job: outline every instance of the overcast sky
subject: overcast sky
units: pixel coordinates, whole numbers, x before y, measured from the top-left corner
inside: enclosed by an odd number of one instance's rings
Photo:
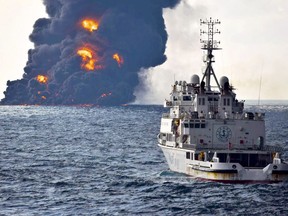
[[[144,95],[143,91],[137,93],[139,102],[154,103],[160,103],[169,96],[171,85],[175,80],[189,80],[194,73],[202,77],[202,52],[199,41],[199,20],[211,17],[221,20],[221,25],[217,26],[222,33],[216,37],[221,41],[222,50],[214,52],[216,62],[214,68],[218,79],[222,76],[228,76],[230,81],[235,88],[239,99],[258,99],[260,84],[260,80],[262,76],[262,82],[260,94],[261,99],[279,99],[288,100],[287,94],[288,90],[288,66],[286,60],[288,53],[288,44],[287,40],[288,32],[288,0],[282,0],[197,0],[183,0],[175,10],[165,9],[165,20],[169,36],[166,54],[168,59],[162,66],[141,73],[148,90]],[[21,79],[23,73],[23,69],[26,63],[28,49],[33,47],[28,38],[34,23],[39,17],[46,17],[45,9],[41,0],[0,0],[0,23],[1,27],[0,42],[0,98],[5,97],[2,93],[6,88],[7,80]]]
[[[25,66],[28,59],[28,52],[29,48],[33,48],[33,44],[29,40],[29,36],[32,31],[34,23],[38,18],[43,17],[47,17],[45,12],[45,8],[41,0],[0,0],[0,24],[1,28],[0,41],[0,98],[4,97],[3,91],[7,90],[6,89],[6,84],[7,80],[11,80],[21,79],[24,72],[23,69]]]

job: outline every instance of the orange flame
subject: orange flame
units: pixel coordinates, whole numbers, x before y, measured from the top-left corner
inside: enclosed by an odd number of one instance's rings
[[[97,61],[96,54],[92,49],[85,47],[84,47],[77,50],[77,54],[82,57],[82,63],[81,67],[86,70],[89,71],[96,70],[94,69],[99,69],[104,68],[100,65],[96,65]]]
[[[98,30],[99,25],[98,21],[91,19],[83,19],[81,23],[83,28],[91,32]]]
[[[43,95],[41,97],[42,92],[40,91],[37,92],[37,93],[39,96],[40,97],[44,100],[48,99],[47,98],[47,97]],[[35,99],[38,97],[34,96]]]
[[[39,83],[46,84],[48,81],[48,77],[43,75],[38,75],[36,78]]]
[[[117,53],[116,52],[113,56],[113,59],[117,61],[119,67],[121,67],[123,65],[124,61],[123,57],[121,56]]]
[[[82,48],[84,49],[79,49],[77,52],[77,54],[81,56],[84,62],[85,61],[88,59],[91,59],[93,57],[92,52],[94,51],[91,51],[91,50],[87,48]]]

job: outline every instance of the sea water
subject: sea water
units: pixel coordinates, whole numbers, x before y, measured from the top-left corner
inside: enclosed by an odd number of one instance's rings
[[[54,106],[0,106],[0,215],[288,215],[288,183],[270,184],[227,184],[198,181],[190,177],[169,171],[165,158],[157,144],[157,136],[160,126],[160,120],[162,113],[168,111],[160,106],[140,106],[133,105],[113,107]],[[278,145],[284,148],[284,158],[288,160],[288,102],[280,103],[251,104],[246,106],[246,110],[262,112],[266,112],[267,142],[272,145]]]

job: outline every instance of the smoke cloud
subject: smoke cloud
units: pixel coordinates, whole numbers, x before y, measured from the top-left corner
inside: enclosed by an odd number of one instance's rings
[[[111,105],[123,104],[131,102],[135,99],[133,93],[139,82],[138,74],[140,70],[160,65],[166,61],[165,53],[167,37],[163,16],[163,8],[174,8],[180,0],[58,0],[43,0],[49,17],[39,19],[35,22],[33,31],[30,36],[30,40],[34,43],[34,49],[28,51],[28,59],[22,79],[14,81],[8,81],[4,99],[2,99],[1,104],[41,104],[45,105],[76,104],[88,104]]]

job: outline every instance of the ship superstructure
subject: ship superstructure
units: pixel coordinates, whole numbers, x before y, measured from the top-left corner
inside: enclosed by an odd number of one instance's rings
[[[221,32],[214,27],[221,22],[211,18],[204,21],[200,21],[201,25],[207,26],[207,31],[201,30],[201,34],[208,35],[208,40],[201,40],[206,54],[204,58],[205,68],[202,79],[197,75],[193,75],[190,82],[182,81],[176,81],[172,88],[170,99],[165,101],[164,106],[170,109],[169,113],[164,113],[161,119],[161,123],[160,132],[158,136],[158,144],[163,151],[170,169],[173,171],[184,173],[202,179],[227,182],[274,182],[283,181],[288,179],[288,164],[280,160],[282,149],[279,147],[266,145],[265,134],[265,114],[257,112],[244,112],[244,101],[238,101],[228,78],[224,76],[220,78],[219,83],[213,69],[212,64],[214,61],[213,51],[221,49],[218,46],[220,42],[214,39],[214,35]],[[214,79],[215,87],[211,86]]]

